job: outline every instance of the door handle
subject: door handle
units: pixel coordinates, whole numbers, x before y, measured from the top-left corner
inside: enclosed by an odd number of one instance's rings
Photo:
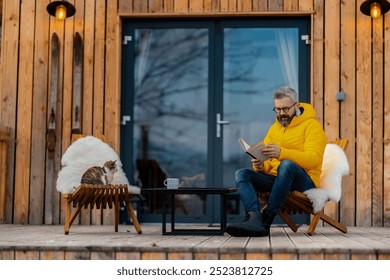
[[[122,116],[121,125],[126,125],[127,123],[127,122],[131,121],[131,116],[127,115],[124,115]]]
[[[222,114],[218,113],[216,115],[216,137],[219,138],[221,137],[221,131],[222,125],[229,125],[229,121],[223,120],[221,119],[221,115]]]

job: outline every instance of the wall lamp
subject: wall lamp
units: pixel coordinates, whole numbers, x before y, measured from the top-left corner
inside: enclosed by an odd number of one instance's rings
[[[367,0],[362,3],[360,7],[360,11],[364,14],[368,16],[370,16],[375,19],[379,18],[383,14],[387,13],[390,9],[390,4],[388,1],[384,0]]]
[[[50,15],[55,17],[59,20],[65,20],[65,19],[74,15],[76,11],[75,7],[70,3],[66,1],[53,1],[47,5],[47,11]]]

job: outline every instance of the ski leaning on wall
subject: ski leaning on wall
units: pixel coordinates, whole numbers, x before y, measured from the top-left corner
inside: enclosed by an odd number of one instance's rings
[[[83,42],[81,37],[78,31],[74,36],[74,43],[73,66],[73,87],[72,110],[72,134],[82,134],[82,116],[83,82],[82,76],[83,74]]]
[[[47,152],[46,161],[46,170],[45,207],[45,224],[53,224],[53,204],[56,174],[56,164],[60,166],[60,159],[56,156],[57,138],[57,134],[58,130],[57,125],[58,117],[58,109],[60,105],[61,98],[59,98],[59,78],[60,70],[59,72],[60,60],[60,42],[57,34],[53,33],[51,41],[51,45],[49,83],[48,109],[46,141]]]

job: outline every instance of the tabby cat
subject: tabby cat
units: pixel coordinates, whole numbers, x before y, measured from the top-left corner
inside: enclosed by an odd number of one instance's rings
[[[105,162],[103,166],[102,167],[98,166],[94,166],[87,169],[84,173],[81,179],[81,183],[84,184],[103,185],[107,185],[111,183],[113,179],[114,174],[118,169],[116,162],[116,161],[111,160],[106,162]]]

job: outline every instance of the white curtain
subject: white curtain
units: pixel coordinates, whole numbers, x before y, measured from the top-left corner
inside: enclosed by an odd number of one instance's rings
[[[285,85],[291,87],[299,93],[298,72],[298,33],[297,29],[291,28],[286,28],[282,29],[280,28],[275,30],[276,39],[277,43],[277,48],[280,59],[281,67],[283,71],[283,76],[285,81]]]

